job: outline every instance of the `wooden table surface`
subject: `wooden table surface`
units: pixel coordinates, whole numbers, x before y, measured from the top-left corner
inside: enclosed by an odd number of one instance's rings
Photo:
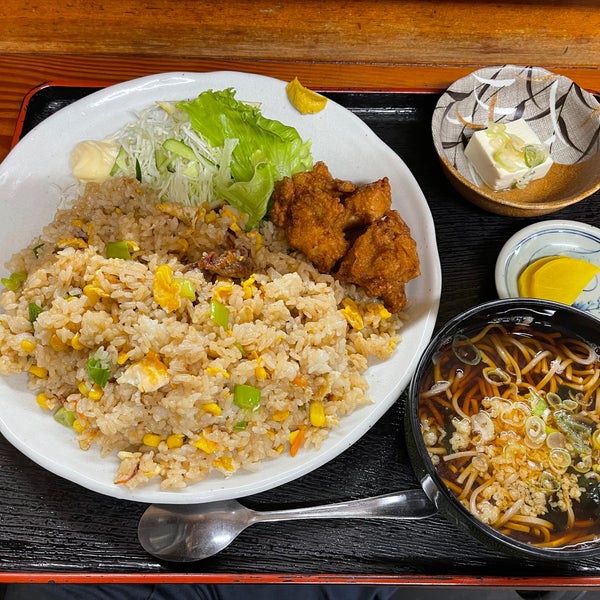
[[[8,151],[22,97],[33,87],[51,80],[82,79],[115,82],[162,71],[233,69],[290,79],[297,75],[309,87],[340,89],[444,88],[459,77],[483,65],[512,63],[540,65],[568,76],[587,89],[600,90],[600,10],[595,2],[582,0],[511,1],[507,2],[426,0],[414,1],[386,0],[295,0],[272,2],[261,0],[231,0],[223,4],[202,0],[73,0],[64,3],[53,0],[3,0],[0,6],[0,161]]]
[[[4,0],[0,5],[0,162],[9,151],[22,100],[30,90],[48,81],[117,82],[153,73],[179,71],[239,70],[288,79],[298,76],[306,86],[328,90],[369,90],[444,89],[454,80],[481,66],[510,63],[542,66],[570,77],[585,89],[600,90],[600,10],[592,0],[494,2],[474,1],[325,0],[266,2],[259,0],[231,0],[225,4],[196,0],[136,0],[106,1]],[[419,182],[424,185],[440,228],[441,241],[447,240],[449,252],[442,258],[444,269],[456,286],[444,289],[445,313],[494,294],[488,279],[495,254],[505,239],[524,224],[483,214],[464,204],[442,180],[432,181],[424,172]],[[49,488],[43,493],[50,502],[40,513],[8,518],[14,506],[5,493],[1,512],[16,545],[0,556],[1,581],[57,579],[54,569],[62,569],[62,580],[86,578],[85,564],[45,558],[44,550],[33,543],[25,555],[19,554],[27,528],[57,526],[56,551],[70,550],[73,557],[80,552],[79,542],[59,533],[70,524],[59,516],[62,499]],[[367,582],[429,582],[427,575],[415,576],[398,558],[394,543],[382,540],[374,549],[364,578],[359,575],[362,568],[338,548],[329,547],[326,529],[317,532],[325,559],[320,566],[324,576],[312,576],[312,581]],[[105,553],[105,539],[96,538],[90,526],[88,542],[93,546],[88,568],[119,581],[119,565],[126,565],[122,577],[130,581],[133,571],[164,580],[169,573],[165,566],[148,561],[130,539],[130,531],[106,530],[116,557]],[[466,272],[450,259],[454,234],[447,219],[447,201],[457,217],[451,222],[473,222],[471,245],[478,247],[478,225],[493,227],[494,237],[476,256],[477,264],[468,273],[467,297],[457,291]],[[464,562],[471,570],[464,576],[462,563],[447,581],[453,584],[506,585],[511,574],[520,573],[522,587],[530,577],[532,587],[543,585],[543,579],[536,580],[537,567],[500,559],[497,580],[476,561],[468,563],[470,540],[458,539],[468,548]],[[234,571],[244,568],[250,580],[270,565],[284,580],[295,576],[285,571],[288,557],[285,546],[277,547],[277,555],[265,554],[264,564],[243,562],[243,547],[208,564],[211,581],[232,580]],[[29,468],[38,477],[52,479],[2,444],[9,470],[24,490],[30,487]],[[565,586],[600,585],[600,576],[593,565],[583,564],[571,572],[558,572]],[[141,508],[108,502],[107,514],[120,526],[129,527]],[[589,204],[565,212],[565,217],[593,222],[595,213]],[[298,569],[308,581],[316,566],[300,559]],[[373,481],[383,484],[366,470],[363,492],[372,491]],[[69,493],[85,506],[87,492],[69,487]],[[169,581],[186,580],[186,573],[176,569]],[[266,497],[280,502],[287,492],[276,492]],[[195,581],[203,578],[201,566],[192,574]],[[248,550],[262,540],[248,537]],[[446,532],[447,524],[436,520],[433,525]],[[392,436],[395,423],[381,425]],[[431,548],[423,546],[423,565]],[[438,551],[450,554],[452,543]],[[301,558],[315,558],[308,549]]]

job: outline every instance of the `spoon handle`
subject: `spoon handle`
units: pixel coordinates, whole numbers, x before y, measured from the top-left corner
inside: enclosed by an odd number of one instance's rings
[[[255,521],[276,521],[302,519],[348,518],[378,518],[408,520],[421,519],[434,515],[438,510],[421,489],[413,489],[368,498],[317,506],[268,511],[254,511]]]

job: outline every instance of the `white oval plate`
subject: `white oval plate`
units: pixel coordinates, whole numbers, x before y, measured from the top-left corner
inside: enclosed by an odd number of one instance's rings
[[[495,278],[497,292],[500,298],[518,297],[518,277],[523,268],[535,260],[548,256],[560,255],[583,259],[600,267],[600,229],[584,223],[566,220],[550,220],[529,225],[515,234],[505,243],[496,261]],[[600,277],[596,274],[572,305],[600,318]]]
[[[436,320],[441,290],[441,272],[432,217],[422,192],[405,163],[356,116],[332,101],[317,115],[301,115],[287,101],[284,82],[263,76],[224,71],[203,74],[178,72],[148,76],[101,90],[59,111],[37,126],[18,143],[0,167],[0,265],[27,244],[54,215],[60,200],[61,190],[73,184],[69,163],[70,152],[80,140],[105,138],[133,119],[137,112],[151,105],[154,101],[193,98],[206,89],[235,88],[237,100],[260,103],[264,117],[277,119],[296,128],[304,139],[311,139],[314,160],[324,160],[335,177],[364,183],[389,176],[393,192],[393,204],[407,222],[418,245],[422,275],[409,283],[407,289],[410,318],[403,331],[403,339],[390,359],[369,368],[367,375],[373,403],[344,418],[339,428],[333,429],[319,451],[303,451],[294,457],[284,456],[265,462],[258,472],[239,472],[228,478],[215,474],[180,491],[161,491],[154,482],[133,492],[112,482],[118,462],[116,457],[101,458],[96,450],[80,451],[72,432],[56,423],[38,407],[31,392],[26,389],[24,376],[0,379],[0,431],[17,448],[41,466],[58,475],[97,492],[118,498],[151,503],[198,503],[251,495],[280,485],[306,474],[333,459],[359,439],[393,404],[407,385],[419,358],[431,336]]]

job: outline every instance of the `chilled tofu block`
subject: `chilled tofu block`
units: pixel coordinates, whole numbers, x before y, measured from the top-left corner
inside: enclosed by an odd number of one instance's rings
[[[538,137],[524,119],[519,119],[508,123],[492,123],[487,129],[479,131],[473,134],[465,150],[465,155],[485,184],[496,191],[516,187],[523,188],[531,181],[544,177],[554,163],[547,149],[540,141]]]

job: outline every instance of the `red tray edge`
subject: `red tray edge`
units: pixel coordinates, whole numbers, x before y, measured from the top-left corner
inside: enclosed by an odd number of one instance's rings
[[[0,583],[78,583],[82,584],[115,583],[131,584],[136,583],[205,584],[269,584],[362,585],[416,587],[471,587],[502,588],[524,590],[597,590],[600,585],[600,577],[593,576],[533,577],[438,575],[402,575],[310,574],[312,575],[287,573],[279,574],[263,573],[186,573],[164,572],[143,573],[59,572],[46,571],[34,572],[0,572]]]

